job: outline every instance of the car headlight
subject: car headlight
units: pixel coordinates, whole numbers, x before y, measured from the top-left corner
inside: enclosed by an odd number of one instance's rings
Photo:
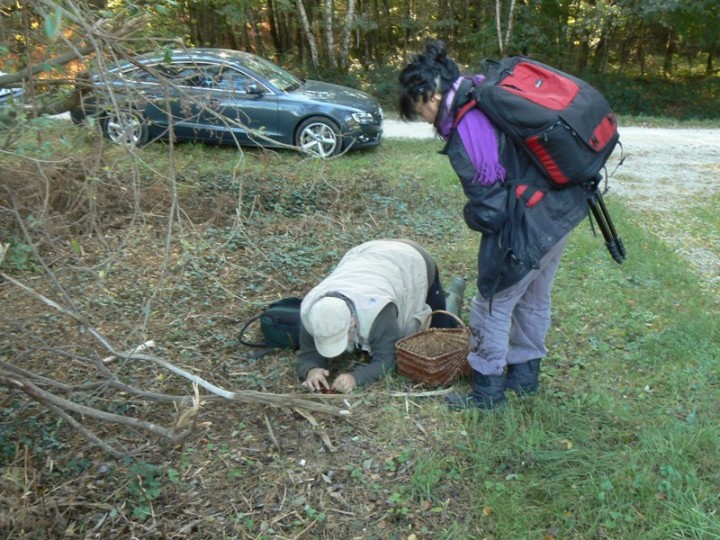
[[[366,124],[373,123],[374,119],[372,114],[367,112],[355,112],[351,115],[354,121],[360,124]]]

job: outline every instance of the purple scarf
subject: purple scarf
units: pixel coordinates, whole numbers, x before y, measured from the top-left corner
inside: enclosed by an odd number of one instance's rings
[[[494,127],[483,112],[477,106],[465,114],[457,126],[457,130],[459,134],[476,172],[473,181],[485,185],[491,185],[505,180],[505,170],[499,160],[497,142]],[[446,142],[452,134],[454,119],[451,110],[454,99],[463,77],[459,77],[443,99],[443,110],[437,130]],[[473,84],[478,84],[484,79],[484,75],[476,75],[472,78]]]

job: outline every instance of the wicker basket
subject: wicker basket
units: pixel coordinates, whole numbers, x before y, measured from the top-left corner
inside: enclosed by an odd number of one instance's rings
[[[460,376],[471,374],[471,369],[467,361],[470,344],[470,331],[460,318],[449,312],[441,310],[436,310],[431,313],[424,323],[421,331],[397,341],[396,346],[398,372],[416,382],[424,383],[429,386],[444,386],[450,383]],[[460,328],[429,328],[430,321],[433,315],[438,313],[448,314],[460,323]]]

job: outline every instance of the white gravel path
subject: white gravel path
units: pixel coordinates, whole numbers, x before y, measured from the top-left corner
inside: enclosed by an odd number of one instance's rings
[[[685,129],[620,126],[622,149],[618,148],[608,162],[608,170],[612,171],[623,153],[625,160],[610,179],[610,190],[606,197],[620,196],[628,207],[639,210],[648,217],[645,224],[650,232],[658,236],[686,260],[699,274],[708,291],[720,302],[720,239],[703,234],[703,223],[697,212],[691,211],[706,204],[707,198],[717,194],[720,189],[720,129]],[[384,123],[384,138],[434,138],[434,131],[430,125],[419,122],[407,123],[387,118]],[[637,255],[629,247],[629,256]]]

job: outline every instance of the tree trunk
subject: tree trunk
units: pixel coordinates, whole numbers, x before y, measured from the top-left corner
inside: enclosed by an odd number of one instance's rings
[[[330,65],[333,69],[337,69],[337,63],[334,50],[333,19],[332,0],[325,0],[324,9],[326,44],[327,57]]]
[[[603,25],[601,29],[601,34],[594,52],[593,71],[596,73],[604,73],[607,67],[609,51],[608,35],[610,34],[611,28],[611,23],[607,21],[603,21]]]
[[[498,45],[500,56],[503,57],[504,55],[504,48],[502,36],[501,11],[501,0],[495,0],[496,21],[496,32],[498,41]]]
[[[379,0],[372,0],[372,9],[376,26],[376,30],[373,30],[374,42],[371,51],[371,58],[376,61],[380,61],[382,57],[381,50],[382,28],[379,23],[380,19],[380,7]],[[387,31],[389,34],[390,30],[388,27]]]
[[[403,33],[403,43],[402,58],[406,58],[408,53],[409,40],[410,34],[409,25],[406,24]],[[406,21],[411,21],[412,11],[410,3],[410,0],[405,0],[404,4],[405,6],[404,13]]]
[[[508,12],[508,22],[505,31],[505,35],[503,38],[502,25],[502,0],[495,0],[496,28],[500,57],[505,56],[506,49],[512,37],[512,33],[514,18],[515,4],[515,0],[510,0],[510,4]]]
[[[248,25],[244,25],[241,27],[242,43],[242,49],[249,52],[256,52],[253,45],[253,41],[249,31]]]
[[[293,49],[294,41],[293,37],[294,31],[294,25],[292,24],[293,18],[288,12],[284,11],[276,12],[277,30],[278,30],[280,46],[275,51],[281,55],[283,55]]]
[[[252,20],[252,23],[257,54],[263,57],[267,57],[268,56],[263,39],[262,32],[263,25],[262,14],[251,8],[250,12],[250,16]]]
[[[187,6],[188,23],[191,41],[196,44],[199,43],[200,39],[198,28],[196,22],[197,17],[197,13],[196,6],[192,3]]]
[[[270,34],[274,49],[279,52],[283,50],[281,42],[281,35],[279,27],[279,15],[276,15],[276,3],[272,0],[267,0],[266,5],[266,10],[268,23]]]
[[[669,76],[672,74],[673,66],[673,59],[675,51],[676,45],[675,33],[673,29],[669,29],[668,31],[663,64],[663,73],[665,76]]]
[[[390,8],[387,0],[382,0],[383,4],[383,19],[379,18],[376,21],[380,28],[384,27],[386,29],[385,34],[385,46],[387,50],[391,50],[395,49],[397,44],[394,39],[392,27],[390,24],[382,25],[380,20],[388,21],[392,21]],[[405,58],[404,54],[401,58]],[[380,52],[382,53],[382,49]]]
[[[317,68],[319,67],[318,54],[315,38],[312,32],[305,8],[302,0],[297,0],[297,4],[298,10],[305,35],[310,51],[313,67]]]
[[[706,76],[711,76],[714,70],[713,68],[714,54],[716,50],[717,40],[714,40],[711,44],[707,52],[708,56],[707,57],[706,66],[705,70]]]
[[[343,32],[343,36],[341,50],[341,67],[343,71],[347,71],[349,67],[349,52],[352,29],[352,24],[354,19],[355,5],[355,0],[348,0],[348,9]]]

